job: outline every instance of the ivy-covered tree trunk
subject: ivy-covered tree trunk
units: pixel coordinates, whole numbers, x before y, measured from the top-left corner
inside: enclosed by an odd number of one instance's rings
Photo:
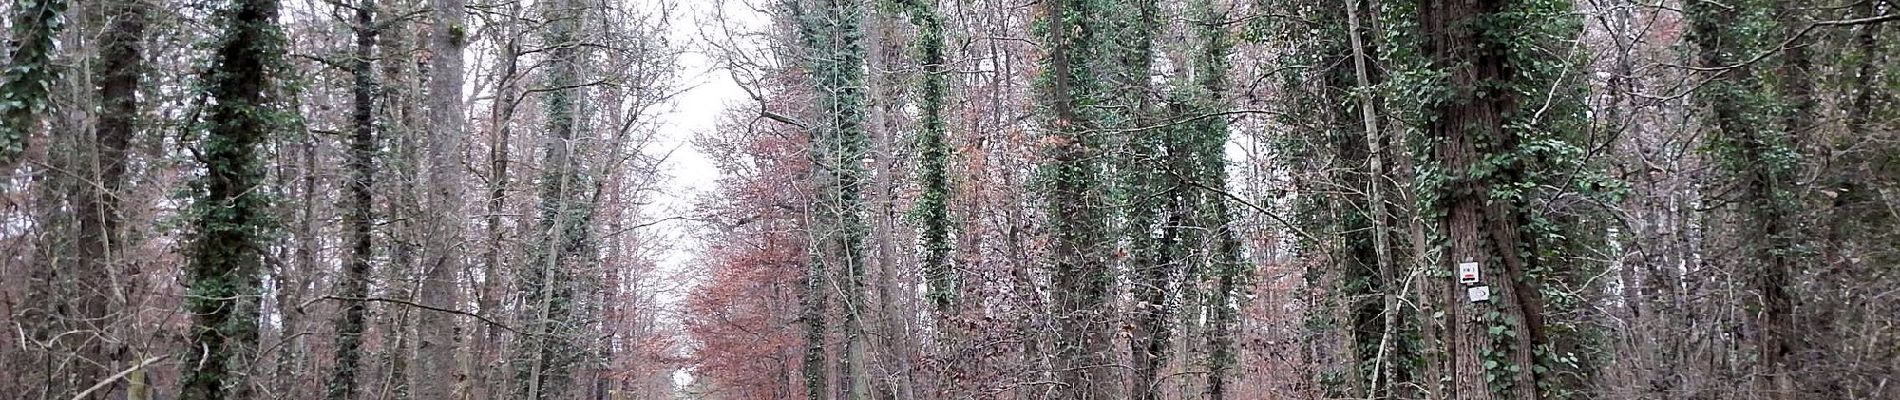
[[[1443,75],[1437,97],[1426,99],[1425,139],[1431,144],[1431,160],[1438,175],[1421,179],[1423,184],[1435,185],[1435,212],[1445,247],[1438,273],[1431,274],[1432,299],[1443,312],[1440,351],[1445,353],[1443,373],[1448,374],[1449,392],[1442,397],[1462,399],[1541,399],[1534,354],[1541,342],[1538,292],[1528,289],[1526,241],[1519,201],[1526,195],[1511,185],[1524,178],[1527,164],[1518,147],[1518,132],[1506,126],[1507,113],[1516,112],[1517,96],[1512,90],[1516,72],[1507,42],[1511,21],[1503,17],[1515,3],[1501,0],[1459,0],[1418,2],[1418,23],[1423,35],[1423,49],[1433,68]],[[1476,263],[1478,278],[1476,284],[1462,284],[1454,272],[1467,263]]]
[[[907,0],[905,5],[918,32],[916,41],[922,73],[917,104],[920,110],[917,131],[913,139],[919,159],[918,178],[921,191],[911,215],[918,226],[922,252],[920,267],[926,287],[924,296],[930,310],[938,344],[945,349],[960,348],[964,335],[964,325],[960,318],[962,276],[951,263],[951,218],[949,204],[952,193],[949,171],[952,149],[948,141],[944,111],[946,99],[948,71],[943,17],[933,4],[924,0]],[[959,389],[965,383],[960,381],[969,367],[954,359],[942,359],[936,379],[937,397],[953,397],[965,392]]]
[[[1240,311],[1247,296],[1245,286],[1254,272],[1245,261],[1233,210],[1226,195],[1206,188],[1227,189],[1229,180],[1227,150],[1230,133],[1228,123],[1221,115],[1232,108],[1225,97],[1229,69],[1228,57],[1232,50],[1227,24],[1229,14],[1214,0],[1195,0],[1189,9],[1197,22],[1193,24],[1195,51],[1190,59],[1192,76],[1179,100],[1190,113],[1191,122],[1182,128],[1188,164],[1183,188],[1205,185],[1181,194],[1192,201],[1187,205],[1195,215],[1190,221],[1205,244],[1195,250],[1204,256],[1189,258],[1200,271],[1184,284],[1204,285],[1208,288],[1201,305],[1207,319],[1203,340],[1207,349],[1205,389],[1206,399],[1222,400],[1230,397],[1229,380],[1239,366],[1236,336],[1240,326]]]
[[[921,97],[919,101],[920,114],[915,141],[920,161],[919,184],[923,189],[913,214],[921,226],[920,239],[923,251],[921,265],[928,287],[925,296],[932,309],[940,331],[952,328],[949,318],[956,311],[960,278],[950,264],[950,253],[953,249],[950,239],[950,215],[948,205],[951,189],[948,167],[952,150],[948,142],[944,114],[947,88],[946,77],[947,73],[944,23],[936,7],[924,0],[907,0],[912,19],[919,29],[917,41],[923,70],[920,86]]]
[[[1170,361],[1182,291],[1193,286],[1185,283],[1194,267],[1189,257],[1201,228],[1190,226],[1195,216],[1195,188],[1190,185],[1194,160],[1188,151],[1193,124],[1161,124],[1162,119],[1187,110],[1178,103],[1164,110],[1155,104],[1152,80],[1155,37],[1161,29],[1158,1],[1139,0],[1128,3],[1110,3],[1099,19],[1105,35],[1113,39],[1103,42],[1102,54],[1115,54],[1104,67],[1109,77],[1103,97],[1123,110],[1102,125],[1115,130],[1118,163],[1107,168],[1114,171],[1120,186],[1114,189],[1125,220],[1119,230],[1129,251],[1125,263],[1135,303],[1130,311],[1132,327],[1128,343],[1132,364],[1129,392],[1136,400],[1153,400],[1161,397],[1161,374]]]
[[[346,194],[343,218],[347,249],[342,276],[338,280],[342,309],[336,322],[336,342],[334,368],[325,387],[325,399],[344,400],[356,398],[367,307],[364,299],[368,297],[373,253],[372,210],[375,206],[372,194],[373,180],[376,175],[374,160],[376,151],[373,101],[376,88],[371,63],[377,33],[374,18],[375,0],[360,0],[354,7],[354,50],[349,70],[353,78],[351,131],[347,144],[348,160],[346,166],[348,177],[344,185]]]
[[[193,185],[197,192],[190,211],[194,234],[189,244],[186,309],[194,318],[189,333],[190,343],[183,364],[180,400],[254,399],[248,372],[258,339],[258,308],[269,200],[258,186],[263,183],[264,169],[258,151],[280,122],[268,94],[281,58],[282,39],[276,25],[279,3],[275,0],[237,0],[216,12],[216,20],[223,30],[215,39],[213,68],[201,76],[210,97],[199,152],[205,166],[204,176]]]
[[[567,399],[573,392],[573,383],[584,356],[578,343],[582,323],[578,319],[579,272],[594,264],[590,251],[592,204],[588,188],[593,187],[584,162],[587,138],[580,136],[581,101],[585,96],[579,80],[582,43],[577,31],[588,8],[578,0],[565,0],[543,5],[546,28],[544,39],[548,50],[545,103],[547,133],[540,186],[541,203],[535,229],[538,233],[533,264],[519,271],[520,312],[526,335],[517,340],[514,398],[535,399]]]
[[[1038,98],[1044,111],[1045,141],[1037,186],[1041,191],[1051,241],[1047,263],[1053,283],[1053,333],[1051,374],[1061,386],[1055,393],[1061,399],[1094,400],[1124,398],[1125,384],[1115,378],[1111,316],[1108,307],[1110,285],[1115,278],[1109,264],[1113,243],[1107,231],[1110,203],[1102,179],[1104,145],[1094,101],[1100,97],[1099,83],[1090,66],[1096,55],[1099,14],[1103,7],[1098,0],[1054,0],[1043,2],[1041,38],[1050,51],[1045,59]]]
[[[0,171],[10,171],[26,149],[28,136],[38,126],[40,115],[47,108],[49,91],[56,76],[50,60],[54,50],[54,40],[65,25],[64,13],[70,4],[65,0],[15,0],[11,8],[7,65],[0,72]]]
[[[866,53],[863,43],[862,21],[865,16],[863,0],[822,0],[815,3],[817,10],[797,13],[805,33],[807,66],[818,97],[811,155],[815,163],[813,182],[817,197],[812,205],[812,272],[835,276],[836,286],[828,285],[812,288],[838,292],[843,323],[842,353],[836,362],[840,381],[835,391],[839,399],[858,399],[868,395],[863,318],[865,312],[866,240],[868,231],[862,195],[867,178],[863,162],[870,141],[865,126],[866,117],[864,68]]]
[[[1773,95],[1762,93],[1762,83],[1753,67],[1744,62],[1750,45],[1763,40],[1751,38],[1735,26],[1773,25],[1754,8],[1703,1],[1689,2],[1684,9],[1690,24],[1689,38],[1697,47],[1696,62],[1714,74],[1694,98],[1708,109],[1703,123],[1712,131],[1710,147],[1718,163],[1738,186],[1732,195],[1742,219],[1737,223],[1747,255],[1741,258],[1747,289],[1755,293],[1750,298],[1750,335],[1755,352],[1752,388],[1776,399],[1794,398],[1788,367],[1793,307],[1789,291],[1795,262],[1792,212],[1795,204],[1792,189],[1797,155],[1790,132],[1778,130],[1771,119]],[[1782,122],[1789,124],[1798,123],[1798,106]],[[1799,80],[1803,77],[1783,76],[1786,80]]]

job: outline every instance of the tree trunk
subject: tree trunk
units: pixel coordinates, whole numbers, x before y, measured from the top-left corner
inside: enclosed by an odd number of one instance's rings
[[[1761,105],[1760,78],[1736,54],[1747,42],[1733,25],[1754,22],[1740,8],[1695,0],[1685,9],[1690,25],[1689,38],[1698,46],[1697,61],[1702,67],[1718,69],[1695,98],[1710,110],[1704,123],[1716,133],[1710,139],[1717,161],[1737,184],[1740,242],[1748,253],[1742,260],[1747,289],[1754,293],[1749,302],[1748,335],[1756,351],[1751,386],[1772,399],[1792,399],[1795,395],[1788,372],[1793,306],[1789,291],[1794,265],[1790,214],[1793,161],[1778,159],[1793,154],[1791,130],[1798,124],[1804,124],[1805,106],[1797,105],[1782,117],[1786,132],[1777,132],[1764,114],[1771,112]],[[1804,103],[1801,86],[1784,87],[1793,101]],[[1788,60],[1785,68],[1797,68],[1802,60]],[[1783,75],[1784,79],[1798,81],[1804,77]]]
[[[1523,177],[1525,165],[1518,157],[1510,157],[1518,150],[1516,133],[1505,128],[1505,114],[1515,110],[1515,96],[1508,87],[1514,78],[1507,45],[1498,41],[1502,37],[1487,31],[1507,29],[1487,22],[1508,11],[1508,2],[1493,0],[1461,0],[1418,3],[1425,50],[1434,68],[1444,72],[1448,98],[1427,105],[1426,112],[1431,117],[1425,131],[1433,143],[1433,159],[1453,176],[1439,188],[1440,227],[1449,241],[1441,267],[1443,271],[1457,271],[1461,263],[1478,263],[1480,287],[1489,287],[1489,300],[1468,301],[1468,288],[1454,276],[1432,279],[1437,291],[1436,301],[1443,309],[1445,330],[1440,337],[1447,349],[1451,396],[1460,399],[1541,399],[1532,351],[1540,344],[1537,294],[1525,285],[1527,265],[1519,253],[1527,247],[1520,236],[1522,216],[1514,200],[1492,200],[1492,188]],[[1502,156],[1517,160],[1498,166],[1491,176],[1477,176],[1470,172],[1484,160]]]
[[[1051,371],[1059,385],[1055,390],[1059,399],[1100,400],[1124,397],[1125,384],[1115,377],[1108,305],[1110,284],[1115,278],[1109,265],[1111,241],[1103,228],[1108,224],[1108,200],[1099,177],[1103,143],[1099,134],[1089,133],[1098,127],[1097,110],[1086,109],[1101,92],[1088,65],[1094,59],[1101,11],[1090,2],[1075,0],[1045,1],[1042,17],[1048,25],[1043,44],[1052,50],[1045,61],[1042,92],[1039,97],[1047,108],[1047,145],[1042,149],[1045,159],[1039,168],[1047,181],[1039,185],[1043,191],[1051,242],[1049,250],[1055,323]]]
[[[180,400],[254,399],[247,374],[258,337],[258,297],[263,263],[264,240],[262,227],[269,206],[263,191],[255,189],[263,182],[263,169],[258,156],[259,147],[277,126],[265,94],[271,86],[281,50],[277,32],[278,1],[274,0],[240,0],[216,13],[224,29],[216,43],[214,64],[222,67],[204,74],[213,101],[207,110],[207,131],[200,152],[207,172],[201,180],[203,191],[193,205],[195,235],[189,246],[187,309],[193,316],[189,348],[201,350],[186,353]]]
[[[355,19],[353,27],[355,45],[350,72],[354,79],[353,94],[352,130],[347,145],[348,161],[346,165],[348,178],[344,185],[347,194],[343,221],[348,251],[345,260],[343,273],[338,282],[343,308],[336,323],[335,366],[326,386],[325,397],[331,400],[356,399],[367,304],[362,299],[367,298],[373,250],[372,236],[373,182],[375,175],[374,97],[376,86],[371,67],[377,31],[374,20],[375,0],[360,0],[355,6]]]
[[[1398,334],[1399,296],[1397,273],[1391,253],[1388,236],[1390,216],[1384,197],[1384,184],[1387,179],[1384,163],[1384,138],[1375,109],[1374,88],[1369,65],[1372,61],[1361,32],[1367,30],[1361,24],[1359,0],[1347,0],[1348,33],[1361,121],[1368,152],[1367,186],[1366,190],[1370,212],[1368,217],[1375,254],[1376,277],[1379,286],[1381,329],[1372,360],[1372,374],[1367,381],[1367,397],[1391,397],[1396,386],[1393,381],[1398,372],[1394,343]]]
[[[8,69],[0,70],[0,172],[11,172],[19,157],[25,153],[29,136],[36,128],[48,104],[49,92],[55,77],[51,57],[55,51],[54,41],[64,26],[63,15],[69,5],[67,0],[16,1],[11,8],[11,35],[9,43]]]
[[[447,309],[461,309],[460,291],[456,277],[463,270],[464,228],[463,198],[466,194],[463,148],[464,125],[463,96],[463,51],[466,33],[464,0],[431,0],[432,12],[429,36],[428,91],[431,103],[428,107],[428,131],[425,142],[427,160],[425,226],[419,303]],[[417,318],[416,358],[418,366],[411,388],[418,399],[450,399],[466,390],[467,377],[457,363],[462,329],[451,314],[424,310]]]
[[[584,160],[588,142],[581,134],[583,88],[579,85],[583,43],[578,31],[588,7],[575,0],[564,0],[542,5],[546,23],[545,42],[550,48],[545,81],[549,91],[544,96],[547,132],[542,169],[535,264],[521,270],[519,280],[521,324],[532,336],[520,337],[513,363],[520,363],[514,375],[514,397],[535,400],[565,398],[577,393],[573,384],[582,360],[579,311],[583,298],[577,289],[579,273],[594,262],[587,250],[591,240],[590,221],[593,209],[587,188],[591,187]]]
[[[502,291],[503,270],[507,259],[504,243],[503,215],[507,210],[507,195],[510,184],[509,166],[510,160],[511,123],[519,97],[517,73],[520,54],[519,35],[515,26],[510,24],[501,28],[502,34],[497,50],[496,98],[492,101],[486,128],[489,130],[487,163],[489,167],[484,205],[484,228],[486,232],[482,266],[482,285],[477,292],[477,308],[487,315],[500,315],[504,301]],[[496,376],[506,373],[504,365],[513,365],[490,359],[501,354],[499,348],[502,342],[499,330],[488,324],[480,324],[476,336],[477,340],[472,359],[463,369],[480,388],[475,397],[486,399],[506,393],[502,379]],[[519,4],[510,5],[509,15],[517,15]]]
[[[81,139],[71,170],[83,174],[83,179],[72,186],[80,237],[70,265],[55,265],[59,275],[70,275],[74,279],[58,281],[65,295],[59,296],[68,306],[54,308],[62,311],[61,320],[73,324],[67,330],[96,332],[102,337],[121,337],[111,324],[113,311],[125,309],[127,294],[120,266],[123,248],[119,201],[125,182],[127,146],[135,131],[140,105],[136,94],[142,74],[141,45],[145,29],[146,7],[134,1],[105,1],[91,11],[89,21],[104,31],[100,35],[100,49],[92,66],[100,108],[91,139]],[[128,348],[113,349],[90,335],[73,335],[60,348],[76,359],[68,373],[78,387],[64,388],[76,392],[116,371]],[[111,390],[99,390],[93,398],[104,398]],[[71,394],[66,390],[49,389],[60,396]]]

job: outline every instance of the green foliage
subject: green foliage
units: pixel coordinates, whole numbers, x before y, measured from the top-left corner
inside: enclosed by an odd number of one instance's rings
[[[67,0],[13,0],[11,20],[11,38],[16,47],[12,48],[4,68],[0,68],[0,167],[8,167],[25,151],[27,135],[37,126],[39,115],[47,106],[47,98],[57,76],[50,59],[55,50],[55,38],[65,25],[63,14],[69,6]]]
[[[241,383],[258,337],[257,312],[265,243],[271,231],[269,191],[257,188],[264,183],[265,169],[259,151],[264,142],[294,118],[279,109],[269,95],[276,77],[281,74],[283,39],[275,23],[279,3],[274,0],[245,0],[218,10],[214,19],[226,28],[215,40],[216,58],[201,80],[213,101],[198,129],[205,131],[200,143],[199,159],[205,164],[204,175],[192,181],[192,206],[186,211],[194,229],[188,247],[186,308],[193,314],[192,347],[208,350],[189,353],[187,365],[203,366],[184,373],[181,399],[248,398],[249,389]]]
[[[595,178],[589,172],[588,143],[583,133],[585,119],[581,117],[585,88],[576,87],[580,80],[580,65],[587,56],[576,43],[583,13],[589,12],[579,2],[553,2],[543,14],[549,17],[542,37],[546,43],[561,44],[550,49],[545,84],[556,89],[543,95],[546,130],[550,139],[544,152],[536,232],[541,232],[533,244],[533,263],[520,269],[516,276],[521,297],[520,311],[525,328],[532,334],[516,342],[517,364],[524,366],[515,370],[513,389],[517,397],[534,399],[565,398],[587,356],[581,331],[585,326],[587,281],[581,278],[583,271],[591,271],[599,264],[593,228]]]
[[[920,107],[922,111],[915,143],[920,158],[919,177],[923,190],[910,217],[922,225],[920,236],[924,254],[921,260],[929,287],[925,297],[941,312],[946,311],[955,303],[959,283],[958,276],[949,264],[950,242],[950,217],[948,206],[951,189],[948,174],[948,164],[952,149],[947,141],[944,116],[947,68],[943,19],[932,5],[922,0],[905,1],[913,23],[919,28],[916,44],[923,68]]]

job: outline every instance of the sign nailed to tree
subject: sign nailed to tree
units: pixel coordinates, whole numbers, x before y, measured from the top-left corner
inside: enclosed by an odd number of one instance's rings
[[[1475,286],[1467,289],[1467,295],[1470,302],[1475,303],[1488,301],[1490,298],[1490,291],[1488,286]]]
[[[1469,261],[1458,264],[1459,277],[1459,281],[1464,284],[1474,284],[1479,282],[1479,264],[1476,262]]]

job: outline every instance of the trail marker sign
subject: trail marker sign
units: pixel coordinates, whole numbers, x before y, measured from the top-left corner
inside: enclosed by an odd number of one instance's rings
[[[1474,286],[1468,288],[1467,291],[1468,298],[1470,302],[1475,303],[1488,301],[1490,297],[1490,291],[1488,286]]]
[[[1472,261],[1468,261],[1458,264],[1459,281],[1464,284],[1475,284],[1479,282],[1479,263]]]

